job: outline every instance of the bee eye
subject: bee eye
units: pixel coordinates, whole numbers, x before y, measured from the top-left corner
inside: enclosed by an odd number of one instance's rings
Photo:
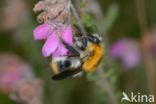
[[[99,41],[97,40],[99,39],[95,38],[93,40],[95,43]]]
[[[100,39],[98,39],[98,37],[91,35],[88,36],[89,41],[91,41],[91,42],[99,44],[100,43]]]

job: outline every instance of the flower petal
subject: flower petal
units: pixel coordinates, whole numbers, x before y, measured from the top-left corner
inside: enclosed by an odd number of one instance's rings
[[[127,43],[125,44],[126,46],[124,49],[124,53],[123,53],[121,58],[123,62],[123,66],[127,69],[135,68],[138,64],[139,66],[139,64],[141,60],[140,48],[137,42],[133,40],[127,40]]]
[[[68,50],[66,49],[62,43],[60,44],[59,45],[59,46],[55,52],[53,53],[53,57],[57,57],[67,55],[68,54]]]
[[[111,56],[117,58],[121,57],[124,51],[126,41],[125,40],[121,40],[119,41],[118,41],[111,46],[110,48],[110,52]]]
[[[51,27],[52,26],[46,23],[41,25],[40,25],[34,29],[33,34],[35,40],[39,40],[46,39],[53,31]]]
[[[63,28],[62,32],[62,36],[63,40],[69,44],[72,44],[73,42],[72,28],[71,26],[67,26]]]
[[[127,69],[135,68],[138,64],[139,65],[141,58],[139,53],[134,51],[135,52],[130,52],[126,55],[123,57],[122,56],[123,66]]]
[[[57,48],[59,44],[59,40],[56,34],[55,33],[54,31],[53,34],[50,35],[47,39],[42,49],[42,53],[44,57],[47,57],[51,55]]]

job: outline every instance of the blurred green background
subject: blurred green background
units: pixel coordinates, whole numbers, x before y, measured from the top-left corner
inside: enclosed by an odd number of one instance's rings
[[[101,88],[97,83],[103,83],[98,77],[97,73],[93,73],[83,76],[79,78],[56,81],[51,80],[52,73],[49,64],[50,60],[43,57],[41,53],[43,42],[35,41],[33,38],[32,31],[38,24],[36,19],[37,15],[32,10],[34,6],[39,0],[0,0],[0,12],[1,10],[0,18],[0,55],[5,53],[10,54],[14,54],[18,56],[30,65],[31,65],[34,72],[37,78],[41,78],[44,82],[43,104],[111,104],[109,97],[105,88]],[[139,52],[142,59],[146,54],[145,58],[140,60],[139,64],[135,67],[128,69],[122,66],[122,60],[111,57],[109,50],[112,44],[119,40],[127,38],[134,40],[138,42],[139,46],[145,46],[144,50],[145,49],[149,49],[144,44],[144,35],[148,34],[147,39],[152,34],[156,35],[156,30],[155,26],[156,22],[156,15],[155,11],[156,7],[156,1],[154,0],[95,0],[101,8],[100,17],[93,16],[95,24],[96,24],[101,34],[104,34],[106,37],[105,47],[106,53],[104,61],[102,63],[103,74],[106,78],[109,84],[113,87],[112,91],[117,100],[118,104],[131,104],[127,102],[120,102],[122,95],[123,91],[129,94],[133,92],[137,94],[139,92],[142,94],[154,94],[156,91],[155,75],[156,63],[156,54],[154,51],[152,55],[152,60],[149,61],[148,54],[143,53]],[[12,100],[11,100],[7,94],[0,93],[0,104],[17,104]],[[143,24],[147,27],[147,31],[144,31],[144,27],[142,30],[142,22],[138,18],[140,11],[138,10],[142,10],[145,15],[147,24]],[[147,61],[152,62],[154,65],[153,75],[150,75],[152,69],[148,67]],[[144,1],[144,8],[141,7],[143,2]],[[4,9],[8,8],[6,14]],[[154,76],[152,81],[150,76]],[[138,7],[137,1],[140,3]],[[148,104],[143,102],[142,104]],[[142,61],[145,59],[146,61]]]

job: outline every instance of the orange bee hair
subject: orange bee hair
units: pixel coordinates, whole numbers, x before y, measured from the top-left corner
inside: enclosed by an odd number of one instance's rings
[[[90,43],[89,48],[85,51],[89,51],[93,53],[91,55],[88,59],[85,60],[83,65],[82,68],[85,72],[90,72],[95,71],[98,66],[100,63],[102,59],[104,54],[104,50],[102,46],[99,44],[94,44]]]

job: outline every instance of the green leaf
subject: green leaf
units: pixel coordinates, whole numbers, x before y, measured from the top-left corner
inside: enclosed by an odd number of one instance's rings
[[[118,16],[119,12],[119,9],[117,4],[112,4],[108,9],[107,13],[105,17],[105,27],[104,27],[106,31],[106,32],[110,30],[110,29],[113,25],[115,21]]]

